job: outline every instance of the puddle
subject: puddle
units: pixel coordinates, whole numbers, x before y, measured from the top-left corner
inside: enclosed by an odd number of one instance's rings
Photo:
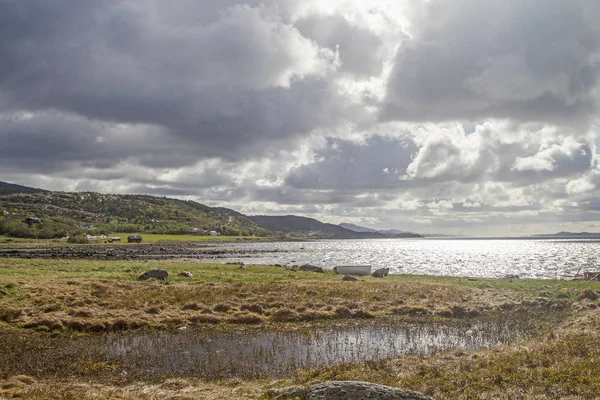
[[[501,323],[404,325],[386,326],[376,325],[305,332],[297,331],[271,331],[235,333],[225,333],[188,330],[184,332],[162,332],[127,334],[112,334],[82,341],[75,346],[100,351],[105,358],[119,364],[125,372],[149,376],[192,376],[210,379],[219,379],[231,377],[283,377],[303,368],[323,366],[343,362],[373,361],[400,357],[407,354],[427,354],[448,350],[469,350],[514,342],[522,339],[529,334],[522,326],[518,330],[513,323]]]

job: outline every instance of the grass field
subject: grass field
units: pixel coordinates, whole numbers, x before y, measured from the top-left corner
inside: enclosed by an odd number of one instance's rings
[[[385,279],[361,278],[361,282],[340,282],[340,276],[332,272],[318,273],[287,270],[281,267],[248,265],[243,271],[237,265],[173,262],[105,261],[26,259],[0,259],[0,351],[6,361],[0,364],[0,398],[59,399],[88,399],[103,398],[126,399],[228,399],[271,398],[268,390],[289,385],[303,385],[326,380],[366,380],[420,391],[442,399],[593,399],[600,390],[600,318],[600,282],[515,279],[476,279],[404,275],[389,276]],[[238,329],[311,329],[355,323],[374,324],[392,318],[398,321],[429,323],[460,319],[475,321],[504,314],[508,318],[530,322],[534,320],[543,328],[537,336],[515,346],[501,346],[486,350],[454,351],[426,356],[409,356],[393,360],[334,365],[303,371],[278,381],[241,378],[225,381],[203,381],[185,376],[151,380],[127,379],[103,359],[86,359],[84,371],[80,360],[46,360],[47,371],[34,366],[11,369],[24,354],[39,351],[55,338],[66,341],[79,335],[100,335],[113,331],[168,330],[182,326],[231,331]],[[164,268],[170,272],[169,284],[136,280],[141,273],[152,268]],[[181,271],[193,272],[192,279],[176,276]]]
[[[186,235],[171,235],[149,234],[142,234],[143,239],[143,243],[152,244],[184,242],[198,242],[205,243],[216,242],[214,243],[245,241],[271,241],[275,239],[268,237],[246,236],[210,236]],[[0,235],[0,247],[37,247],[60,246],[72,246],[78,244],[72,244],[63,239],[41,239],[11,238]],[[135,234],[127,233],[112,233],[107,237],[120,237],[122,241],[110,243],[112,245],[128,245],[127,241],[127,237]],[[106,240],[98,239],[96,240],[90,240],[88,244],[104,245]]]
[[[222,242],[245,241],[261,241],[272,240],[272,238],[252,236],[210,236],[188,235],[171,235],[149,234],[140,234],[143,238],[143,243],[158,243],[181,242]],[[120,243],[127,243],[126,237],[133,234],[121,233],[115,233],[110,235],[110,237],[121,237],[122,241],[120,242],[115,242],[115,244]]]

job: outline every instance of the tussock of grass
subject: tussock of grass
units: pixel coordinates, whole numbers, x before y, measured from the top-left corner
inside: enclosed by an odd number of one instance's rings
[[[490,308],[540,307],[557,302],[551,298],[541,303],[519,290],[513,292],[464,286],[460,280],[450,281],[446,278],[436,278],[426,282],[421,277],[395,276],[385,280],[366,279],[358,285],[350,285],[332,272],[321,274],[298,272],[298,279],[286,279],[284,268],[251,266],[245,271],[238,270],[236,265],[227,265],[149,262],[34,260],[8,259],[3,267],[1,278],[11,286],[12,295],[0,297],[0,320],[18,327],[52,331],[70,330],[90,332],[113,330],[112,321],[117,318],[126,319],[125,327],[168,327],[174,324],[229,323],[238,324],[243,318],[229,318],[237,312],[259,315],[261,323],[298,323],[317,320],[326,321],[354,318],[377,318],[392,315],[411,317],[443,316],[448,317],[471,317]],[[146,269],[165,268],[173,273],[179,269],[192,270],[194,276],[192,280],[174,277],[168,286],[155,281],[137,281],[136,277]],[[211,312],[224,318],[198,318],[195,314]],[[246,317],[248,321],[258,323],[259,319]],[[21,279],[27,273],[28,279]]]

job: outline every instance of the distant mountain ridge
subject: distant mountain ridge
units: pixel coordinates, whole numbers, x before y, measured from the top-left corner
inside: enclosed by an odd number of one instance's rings
[[[422,235],[411,232],[404,231],[395,229],[381,230],[377,230],[357,225],[349,223],[342,223],[338,226],[357,232],[369,233],[376,234],[380,234],[385,236],[383,237],[393,237],[397,238],[404,237],[423,237]]]
[[[289,234],[289,236],[321,238],[338,238],[342,239],[357,238],[383,238],[384,235],[366,232],[357,232],[346,229],[338,225],[324,223],[312,218],[291,215],[281,216],[269,216],[262,215],[258,216],[247,216],[250,220],[267,229],[278,232]]]
[[[16,184],[0,181],[0,194],[7,193],[27,193],[44,192],[48,192],[45,190]]]
[[[355,232],[368,232],[372,233],[377,232],[377,230],[349,223],[340,223],[339,226],[346,229],[351,230]]]
[[[594,232],[567,232],[563,231],[561,232],[550,234],[536,234],[530,236],[532,237],[600,237],[600,233]]]
[[[422,236],[416,234],[407,232],[397,233],[386,233],[378,231],[352,224],[341,224],[339,225],[324,223],[312,218],[291,215],[281,216],[266,216],[248,216],[248,218],[265,228],[273,231],[286,233],[291,236],[297,236],[352,239],[404,237],[412,237],[417,238]]]

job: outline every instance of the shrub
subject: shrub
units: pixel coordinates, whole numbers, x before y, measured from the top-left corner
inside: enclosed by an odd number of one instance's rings
[[[88,240],[84,235],[80,234],[73,234],[75,235],[70,235],[67,240],[68,243],[81,244],[86,244],[90,242]]]

